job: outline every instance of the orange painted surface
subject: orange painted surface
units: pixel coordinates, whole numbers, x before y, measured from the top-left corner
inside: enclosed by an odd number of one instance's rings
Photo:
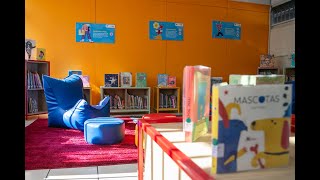
[[[136,72],[146,72],[148,87],[156,86],[158,73],[166,73],[177,76],[177,86],[182,86],[182,74],[184,65],[195,65],[199,64],[212,67],[212,76],[222,76],[226,82],[230,73],[256,74],[259,63],[259,54],[268,52],[268,39],[269,19],[268,6],[247,3],[229,2],[225,0],[140,0],[133,1],[123,0],[112,1],[99,0],[26,0],[26,17],[25,34],[26,38],[36,39],[37,47],[47,48],[47,58],[51,63],[50,75],[57,78],[63,78],[67,76],[69,70],[82,70],[84,74],[89,75],[92,88],[92,103],[97,104],[100,99],[100,88],[104,83],[104,74],[128,71],[133,73],[133,79]],[[115,37],[115,44],[81,43],[75,43],[75,26],[76,22],[116,24]],[[169,41],[149,40],[148,25],[149,20],[184,22],[184,41]],[[241,23],[242,28],[241,40],[211,39],[212,20],[220,20]]]

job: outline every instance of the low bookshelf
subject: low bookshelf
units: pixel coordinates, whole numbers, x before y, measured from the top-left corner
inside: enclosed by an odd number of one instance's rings
[[[159,87],[155,86],[154,88],[153,86],[153,101],[154,103],[153,108],[156,113],[166,112],[179,113],[180,113],[180,87]]]
[[[143,114],[146,113],[150,113],[150,87],[107,87],[101,86],[100,89],[101,100],[107,96],[110,96],[110,114],[126,114],[139,113]]]
[[[45,114],[48,112],[47,107],[44,91],[42,81],[42,75],[50,75],[50,62],[48,61],[34,60],[25,60],[25,118],[28,119],[28,116],[38,115],[41,114]]]

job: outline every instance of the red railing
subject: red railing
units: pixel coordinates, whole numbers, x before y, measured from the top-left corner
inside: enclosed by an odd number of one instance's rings
[[[143,180],[144,166],[144,155],[143,142],[142,135],[143,137],[143,132],[147,134],[154,142],[158,144],[165,153],[176,163],[178,167],[188,175],[191,179],[198,180],[214,180],[214,178],[208,174],[183,153],[180,150],[164,137],[153,127],[143,119],[139,119],[138,124],[138,178],[139,180]],[[178,122],[182,122],[182,117],[180,121]]]

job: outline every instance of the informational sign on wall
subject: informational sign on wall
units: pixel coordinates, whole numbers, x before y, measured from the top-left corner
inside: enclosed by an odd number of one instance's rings
[[[171,40],[182,41],[184,32],[183,31],[183,23],[167,22],[154,21],[150,21],[149,24],[149,39],[154,40]]]
[[[217,21],[213,21],[212,24],[212,37],[215,38],[225,39],[240,40],[241,38],[241,24],[232,22],[225,22]]]
[[[103,24],[83,23],[76,23],[76,42],[98,43],[115,43],[115,25],[111,24]]]

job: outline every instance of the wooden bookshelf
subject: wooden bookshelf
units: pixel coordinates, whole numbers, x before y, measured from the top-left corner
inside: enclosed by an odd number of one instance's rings
[[[50,75],[50,62],[48,61],[32,60],[25,60],[25,112],[26,120],[28,116],[43,114],[45,114],[48,112],[43,86],[42,75]]]
[[[150,87],[107,87],[101,86],[100,89],[101,100],[106,96],[110,96],[115,97],[116,95],[119,96],[122,102],[122,108],[115,108],[114,104],[110,105],[110,113],[113,114],[125,114],[134,113],[132,114],[139,113],[150,113]],[[136,106],[132,103],[129,102],[135,102],[131,100],[132,98],[128,95],[131,95],[135,97],[141,97],[142,99],[143,105],[139,107],[138,105]]]
[[[163,112],[167,112],[180,113],[180,87],[155,87],[157,86],[153,87],[153,109],[154,109],[156,113]],[[177,96],[176,97],[176,106],[175,108],[169,107],[161,107],[160,100],[161,97],[160,96],[161,92],[163,94],[167,94],[168,96],[173,95]]]
[[[92,98],[91,91],[91,87],[83,87],[83,92],[84,98],[91,106],[92,104]]]

